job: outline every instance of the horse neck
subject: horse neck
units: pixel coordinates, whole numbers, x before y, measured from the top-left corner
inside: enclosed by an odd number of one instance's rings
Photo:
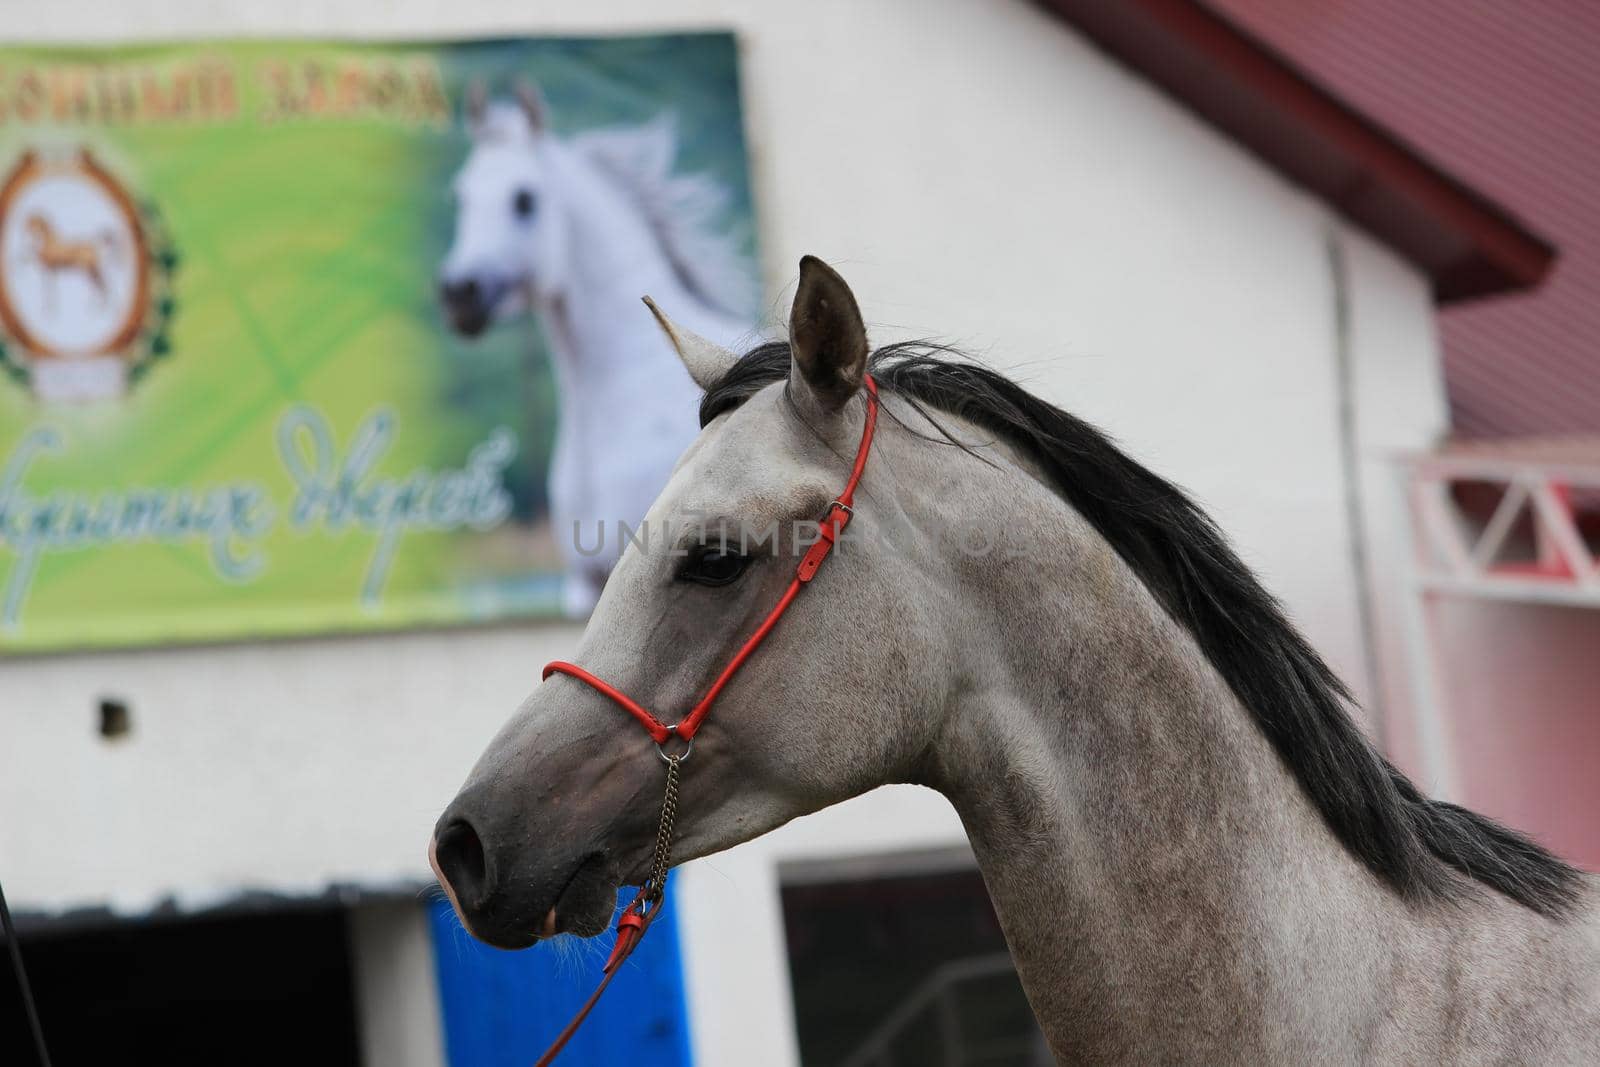
[[[1384,932],[1399,919],[1400,904],[1339,846],[1222,678],[1105,541],[1013,455],[996,470],[973,464],[963,506],[1000,523],[1002,545],[1022,558],[998,567],[993,556],[955,562],[951,583],[965,598],[947,617],[961,619],[963,699],[950,709],[935,745],[929,782],[950,797],[965,823],[1028,994],[1058,1057],[1091,1061],[1207,1061],[1207,1050],[1229,1059],[1254,1045],[1266,1063],[1290,1054],[1281,1020],[1315,1015],[1319,1028],[1362,1023],[1342,1016],[1333,991],[1342,979],[1369,973],[1385,955]],[[1313,959],[1325,985],[1305,981]]]
[[[629,386],[650,380],[652,363],[659,363],[665,375],[656,381],[671,381],[683,376],[669,347],[661,342],[659,328],[640,300],[647,294],[692,326],[695,315],[680,309],[700,307],[700,299],[683,284],[638,203],[616,180],[571,146],[552,140],[547,153],[552,179],[561,184],[569,251],[566,278],[561,294],[544,311],[553,348],[565,382],[591,395],[607,386]]]

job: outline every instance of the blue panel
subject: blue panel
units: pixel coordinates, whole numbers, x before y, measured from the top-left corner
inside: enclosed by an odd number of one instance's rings
[[[449,1067],[529,1067],[594,989],[615,935],[588,941],[565,938],[521,952],[505,952],[478,943],[465,932],[446,900],[429,904]],[[559,1060],[563,1067],[601,1067],[644,1064],[683,1067],[690,1065],[688,1026],[678,934],[669,891],[668,905]],[[635,889],[619,893],[619,906],[632,898]]]

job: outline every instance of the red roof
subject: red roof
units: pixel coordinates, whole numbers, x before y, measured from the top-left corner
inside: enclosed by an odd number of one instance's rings
[[[1283,56],[1210,8],[1189,0],[1043,0],[1044,4],[1104,48],[1290,178],[1393,247],[1427,275],[1441,304],[1535,287],[1554,260],[1555,248],[1522,224],[1504,208],[1440,167],[1287,61]]]
[[[1559,235],[1563,251],[1560,267],[1537,293],[1451,310],[1441,318],[1455,431],[1466,436],[1600,432],[1600,210],[1595,197],[1600,164],[1600,70],[1594,54],[1600,42],[1600,5],[1588,0],[1547,0],[1539,5],[1379,0],[1215,0],[1216,4],[1356,106],[1377,115],[1401,137],[1544,231]]]

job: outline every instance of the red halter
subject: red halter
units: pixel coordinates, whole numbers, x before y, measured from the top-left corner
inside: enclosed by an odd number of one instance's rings
[[[543,668],[542,681],[558,673],[579,680],[619,705],[642,724],[668,765],[667,795],[650,877],[619,919],[616,944],[603,970],[604,977],[586,1003],[535,1065],[546,1067],[574,1035],[626,959],[633,952],[659,912],[664,893],[665,870],[668,865],[679,767],[689,752],[668,757],[659,747],[675,734],[691,746],[695,736],[722,690],[771,632],[802,590],[815,576],[853,516],[853,499],[872,445],[879,405],[876,382],[868,375],[864,377],[867,402],[865,425],[851,472],[843,491],[831,502],[819,525],[819,539],[806,551],[788,588],[752,635],[744,642],[693,708],[679,722],[669,725],[627,694],[570,661],[552,661]]]
[[[717,697],[736,673],[770,633],[804,586],[813,579],[853,515],[853,498],[864,469],[874,436],[878,407],[877,386],[868,374],[865,378],[867,405],[865,425],[850,476],[842,492],[831,503],[819,526],[819,538],[802,558],[794,578],[781,598],[754,633],[746,640],[701,698],[681,721],[670,726],[629,696],[581,667],[566,661],[552,661],[543,668],[542,680],[558,673],[567,675],[585,683],[619,705],[638,720],[659,747],[674,735],[691,743]]]

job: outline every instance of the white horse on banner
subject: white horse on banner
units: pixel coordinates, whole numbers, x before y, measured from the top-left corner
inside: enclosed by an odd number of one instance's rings
[[[727,193],[707,175],[675,175],[676,135],[671,119],[559,138],[551,132],[542,102],[531,88],[521,87],[516,102],[487,100],[480,87],[469,92],[467,115],[474,146],[452,183],[458,207],[454,240],[439,274],[440,297],[454,330],[475,337],[493,322],[533,311],[541,321],[552,354],[561,410],[548,482],[551,522],[566,565],[563,605],[569,615],[587,615],[625,542],[620,527],[635,528],[666,483],[674,462],[697,433],[699,392],[639,296],[647,292],[680,323],[709,338],[728,344],[751,333],[757,296],[755,274],[731,238],[714,228]]]

